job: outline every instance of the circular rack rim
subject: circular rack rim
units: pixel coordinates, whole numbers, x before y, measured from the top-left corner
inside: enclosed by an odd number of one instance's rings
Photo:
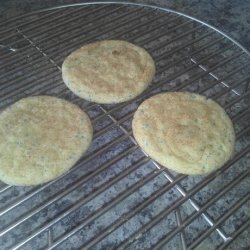
[[[250,51],[246,48],[244,46],[229,35],[212,25],[208,24],[208,23],[197,18],[184,13],[169,8],[161,7],[156,5],[139,3],[135,3],[127,1],[92,1],[90,2],[78,3],[61,5],[53,7],[45,8],[40,10],[34,11],[15,17],[10,20],[6,22],[12,21],[31,15],[38,13],[41,13],[47,11],[53,10],[70,7],[75,7],[80,6],[91,5],[112,4],[126,5],[144,7],[151,8],[180,15],[198,22],[214,30],[222,35],[226,38],[228,39],[241,49],[249,56],[250,56]]]

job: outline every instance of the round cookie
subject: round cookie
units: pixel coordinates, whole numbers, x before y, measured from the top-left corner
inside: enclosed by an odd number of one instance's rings
[[[22,99],[12,105],[3,111],[0,115],[0,180],[11,185],[20,185],[22,186],[39,184],[47,182],[61,175],[71,168],[88,148],[92,140],[92,135],[93,131],[91,123],[86,113],[82,111],[79,107],[67,101],[53,97],[47,96],[36,96]]]
[[[125,102],[134,98],[143,92],[150,85],[155,73],[155,65],[153,60],[147,51],[142,48],[128,42],[119,40],[103,40],[86,45],[71,53],[64,61],[62,67],[62,73],[63,81],[71,91],[81,98],[91,101],[104,104]]]
[[[230,119],[222,107],[212,100],[200,95],[186,92],[170,92],[156,95],[143,102],[135,113],[132,123],[133,133],[136,140],[143,150],[153,159],[158,162],[163,166],[181,173],[191,175],[198,175],[211,172],[221,167],[230,157],[233,152],[235,140],[234,128]]]

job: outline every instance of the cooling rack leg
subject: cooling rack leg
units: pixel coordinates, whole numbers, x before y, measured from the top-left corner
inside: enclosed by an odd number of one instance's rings
[[[185,250],[187,249],[185,234],[185,232],[183,229],[180,234],[181,241],[182,245],[182,249]],[[179,226],[181,226],[182,222],[182,220],[179,208],[177,208],[175,214],[178,227]]]
[[[47,231],[48,247],[49,248],[50,248],[52,244],[52,233],[50,229]]]

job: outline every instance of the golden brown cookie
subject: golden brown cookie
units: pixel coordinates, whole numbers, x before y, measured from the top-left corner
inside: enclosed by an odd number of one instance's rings
[[[153,60],[147,51],[142,48],[128,42],[119,40],[103,40],[86,45],[71,53],[65,60],[62,66],[62,76],[64,82],[70,90],[78,96],[87,100],[99,103],[118,103],[130,100],[142,93],[150,84],[155,74],[155,65]]]
[[[197,175],[211,172],[221,167],[230,157],[233,152],[235,140],[235,135],[232,123],[230,119],[222,107],[212,100],[200,95],[186,92],[170,92],[156,95],[143,102],[135,113],[132,124],[133,131],[135,139],[141,147],[150,157],[164,166],[177,172],[190,175]]]
[[[92,139],[92,125],[86,113],[82,111],[79,107],[67,101],[53,97],[47,96],[37,96],[22,99],[12,105],[3,111],[0,115],[0,180],[11,185],[33,185],[47,182],[61,175],[71,168],[89,147]]]

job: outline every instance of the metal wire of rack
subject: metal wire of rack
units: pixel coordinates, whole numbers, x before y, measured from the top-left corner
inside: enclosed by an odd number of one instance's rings
[[[202,248],[237,249],[239,242],[243,246],[248,244],[250,222],[249,217],[249,169],[248,165],[249,149],[249,88],[250,72],[249,53],[232,39],[203,23],[182,14],[158,7],[137,4],[108,2],[70,5],[36,12],[9,20],[2,24],[0,30],[0,71],[1,75],[0,96],[0,110],[25,96],[42,94],[51,95],[67,99],[83,108],[90,116],[95,130],[93,143],[86,155],[65,175],[44,185],[33,187],[14,187],[0,183],[0,242],[3,249],[68,249],[72,248],[95,249],[187,249]],[[158,92],[180,90],[191,91],[205,95],[219,102],[226,110],[234,122],[237,139],[234,157],[217,172],[204,176],[193,177],[177,174],[160,166],[141,151],[132,135],[131,122],[134,112],[142,100]],[[100,105],[80,99],[67,89],[62,81],[60,67],[65,57],[73,50],[89,42],[103,39],[124,39],[147,49],[156,61],[157,71],[153,84],[140,96],[133,101],[115,105]]]

